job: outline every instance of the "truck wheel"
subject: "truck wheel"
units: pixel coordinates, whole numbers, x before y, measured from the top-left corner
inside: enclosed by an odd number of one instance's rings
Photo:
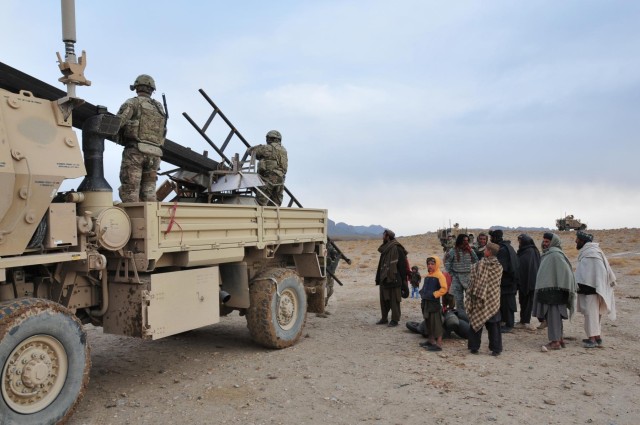
[[[285,348],[293,345],[300,338],[306,320],[307,302],[304,287],[298,274],[293,270],[279,268],[268,270],[254,278],[250,286],[250,306],[247,312],[247,326],[254,341],[269,348]]]
[[[0,405],[0,424],[56,424],[64,422],[73,412],[85,392],[89,379],[89,372],[91,363],[87,337],[80,321],[67,309],[53,302],[41,299],[25,298],[0,303],[0,364],[2,375]]]
[[[585,224],[581,224],[579,228],[579,230],[583,231],[587,229],[587,225]]]

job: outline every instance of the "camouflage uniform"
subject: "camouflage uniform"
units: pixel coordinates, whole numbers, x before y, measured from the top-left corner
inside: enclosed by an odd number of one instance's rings
[[[124,149],[122,157],[120,176],[121,185],[119,189],[119,195],[122,202],[134,202],[143,201],[156,202],[156,190],[157,172],[162,158],[148,155],[141,152],[135,147],[131,146]]]
[[[121,128],[118,136],[120,141],[125,147],[123,153],[120,174],[121,185],[119,189],[119,194],[122,202],[156,201],[156,191],[157,171],[160,165],[162,152],[160,148],[164,144],[166,128],[166,115],[162,106],[159,102],[151,98],[149,93],[138,91],[138,96],[127,100],[120,108],[117,115],[121,118]]]
[[[451,250],[451,249],[455,247],[455,239],[452,235],[448,235],[447,239],[444,246],[443,247],[444,251],[447,252]]]
[[[340,256],[338,252],[331,243],[327,243],[327,255],[326,259],[327,263],[326,268],[328,272],[335,274],[338,265],[340,260]],[[325,306],[327,306],[329,299],[333,293],[334,283],[334,279],[327,272],[326,283],[326,293]]]
[[[259,205],[270,205],[269,198],[278,206],[282,205],[285,177],[288,167],[288,159],[286,150],[278,139],[272,139],[269,143],[264,145],[260,145],[250,148],[250,151],[255,154],[257,159],[260,160],[258,167],[258,172],[265,184],[260,190],[265,194],[257,193],[256,198]]]

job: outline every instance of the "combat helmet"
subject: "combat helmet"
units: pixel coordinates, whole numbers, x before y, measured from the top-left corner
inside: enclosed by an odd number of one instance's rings
[[[276,130],[270,130],[266,135],[267,142],[269,142],[270,139],[275,139],[279,141],[281,141],[282,137],[280,132]]]
[[[154,92],[156,89],[156,87],[154,79],[149,75],[145,74],[140,74],[135,80],[133,84],[134,85],[130,85],[130,90],[134,91],[136,87],[141,86],[145,86],[150,87]]]

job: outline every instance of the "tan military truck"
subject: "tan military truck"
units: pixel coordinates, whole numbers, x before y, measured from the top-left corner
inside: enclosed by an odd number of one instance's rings
[[[586,230],[587,226],[584,222],[583,224],[579,219],[574,218],[574,215],[570,214],[563,217],[565,218],[560,218],[556,220],[556,225],[559,231],[581,230]]]
[[[306,319],[307,303],[322,307],[326,244],[328,219],[326,210],[239,204],[182,202],[179,197],[172,202],[140,202],[114,205],[112,189],[103,177],[102,153],[105,137],[116,133],[120,119],[101,110],[84,120],[81,145],[72,127],[73,109],[83,102],[75,97],[75,85],[84,83],[83,58],[78,61],[67,44],[65,61],[60,63],[68,89],[67,96],[53,101],[37,97],[28,90],[12,91],[0,87],[0,319],[0,424],[53,424],[63,422],[72,414],[88,383],[91,360],[84,324],[102,326],[104,332],[152,340],[217,323],[235,310],[246,317],[249,333],[257,343],[274,348],[289,347],[300,338]],[[58,192],[63,180],[86,176],[76,191]],[[63,16],[71,20],[73,2],[63,0]],[[217,197],[210,193],[205,198],[215,203]],[[66,34],[65,43],[76,38]],[[4,73],[1,82],[11,77]]]

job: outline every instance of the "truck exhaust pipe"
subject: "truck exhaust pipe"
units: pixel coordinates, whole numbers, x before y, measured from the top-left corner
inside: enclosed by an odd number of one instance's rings
[[[91,211],[94,217],[102,210],[113,206],[113,190],[104,177],[104,169],[103,158],[105,137],[115,135],[119,129],[120,121],[119,117],[107,113],[106,106],[97,106],[97,114],[85,120],[82,129],[82,147],[85,166],[87,174],[76,190],[84,194],[85,200],[80,205],[81,212]]]
[[[220,290],[219,294],[220,300],[220,302],[224,304],[230,300],[231,296],[229,293],[223,290]]]
[[[119,128],[120,121],[119,117],[112,115],[108,115],[106,107],[97,106],[97,114],[87,119],[84,123],[82,129],[82,148],[87,175],[83,180],[78,188],[79,192],[107,191],[112,192],[112,188],[106,180],[104,176],[104,168],[103,159],[105,138],[116,134]]]

